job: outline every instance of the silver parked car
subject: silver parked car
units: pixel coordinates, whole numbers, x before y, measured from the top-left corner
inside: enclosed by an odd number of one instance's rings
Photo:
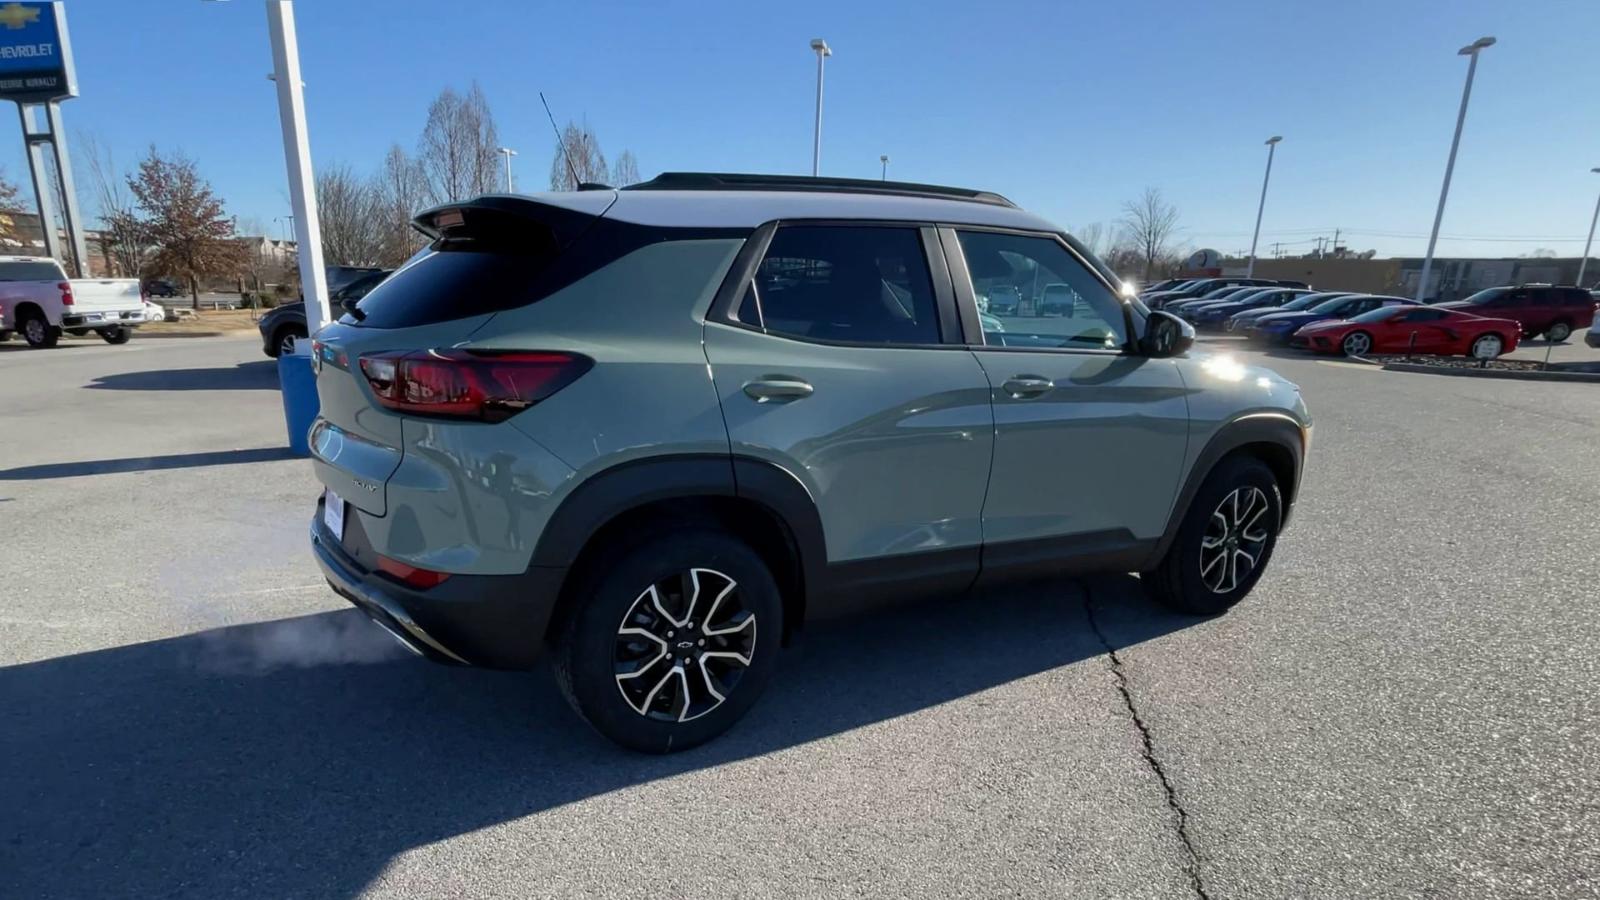
[[[689,748],[726,730],[758,699],[783,645],[811,618],[885,593],[924,594],[1075,572],[1138,572],[1158,599],[1189,614],[1218,614],[1240,600],[1260,578],[1295,500],[1312,428],[1298,389],[1271,372],[1194,354],[1188,325],[1122,297],[1111,271],[1057,227],[988,192],[907,184],[778,176],[669,174],[627,189],[480,198],[432,209],[415,220],[431,245],[314,338],[321,412],[310,433],[316,473],[326,489],[311,527],[312,547],[331,585],[416,652],[440,661],[520,670],[548,650],[571,705],[600,732],[627,747],[657,752]],[[976,286],[1036,281],[1075,296],[1074,316],[998,321],[979,312]]]

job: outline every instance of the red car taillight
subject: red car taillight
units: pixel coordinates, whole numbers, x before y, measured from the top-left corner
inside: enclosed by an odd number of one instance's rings
[[[381,406],[405,414],[499,422],[551,396],[586,372],[593,363],[584,356],[555,352],[432,350],[361,355],[360,367]]]
[[[70,282],[60,282],[57,287],[61,292],[61,296],[60,301],[63,306],[73,306],[75,302]]]
[[[379,555],[377,565],[380,572],[410,587],[424,590],[437,586],[450,578],[451,574],[416,567]]]

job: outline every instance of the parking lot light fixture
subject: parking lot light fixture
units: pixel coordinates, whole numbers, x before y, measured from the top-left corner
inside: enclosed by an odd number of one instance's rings
[[[1282,136],[1274,135],[1265,142],[1269,149],[1269,154],[1258,209],[1258,213],[1248,260],[1246,277],[1253,277],[1253,269],[1256,256],[1257,245],[1264,208],[1265,200],[1276,144],[1282,141]]]
[[[817,75],[812,176],[816,178],[819,174],[820,160],[820,148],[822,121],[824,59],[833,53],[824,39],[816,38],[811,40],[810,47],[817,55]]]
[[[1595,212],[1591,220],[1591,224],[1580,263],[1580,267],[1575,281],[1578,287],[1582,287],[1585,272],[1595,231],[1596,222],[1600,220],[1600,198],[1597,198]],[[1591,168],[1591,173],[1600,173],[1600,167]]]
[[[499,147],[496,152],[503,155],[505,159],[505,189],[508,194],[514,193],[514,186],[512,170],[512,157],[518,155],[516,150],[506,147]]]
[[[1426,299],[1433,258],[1464,123],[1479,54],[1481,50],[1493,45],[1497,40],[1491,36],[1485,36],[1460,49],[1457,54],[1470,57],[1464,88],[1441,191],[1417,290],[1416,300],[1423,303]]]

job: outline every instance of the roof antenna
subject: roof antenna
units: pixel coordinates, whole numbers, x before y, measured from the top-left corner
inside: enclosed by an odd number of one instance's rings
[[[561,148],[567,163],[570,175],[575,189],[581,184],[571,157],[560,131],[555,122],[549,106],[541,90],[539,96],[558,140],[558,144]]]

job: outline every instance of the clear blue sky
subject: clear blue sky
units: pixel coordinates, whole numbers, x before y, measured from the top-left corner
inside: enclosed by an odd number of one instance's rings
[[[610,157],[631,148],[646,176],[669,169],[808,172],[815,68],[809,38],[829,40],[823,174],[876,178],[879,154],[890,154],[892,178],[991,188],[1069,227],[1117,220],[1122,204],[1153,185],[1181,209],[1184,243],[1230,251],[1248,246],[1269,135],[1282,133],[1262,235],[1262,248],[1346,229],[1352,249],[1378,248],[1380,255],[1421,255],[1429,229],[1466,67],[1455,49],[1486,33],[1500,38],[1482,57],[1443,233],[1498,239],[1441,241],[1441,255],[1518,255],[1542,246],[1576,256],[1600,187],[1600,122],[1600,4],[1592,0],[1351,0],[1342,3],[1142,0],[1121,3],[815,0],[799,4],[455,2],[436,0],[325,0],[297,4],[314,160],[372,169],[393,140],[413,147],[430,98],[444,85],[482,84],[525,187],[544,186],[555,143],[535,92],[545,90],[559,119],[586,117]],[[255,0],[71,0],[67,4],[83,96],[64,106],[69,132],[93,132],[129,167],[150,142],[191,154],[237,215],[272,224],[288,207],[263,5]],[[26,170],[14,117],[0,156],[11,179],[25,183]]]

